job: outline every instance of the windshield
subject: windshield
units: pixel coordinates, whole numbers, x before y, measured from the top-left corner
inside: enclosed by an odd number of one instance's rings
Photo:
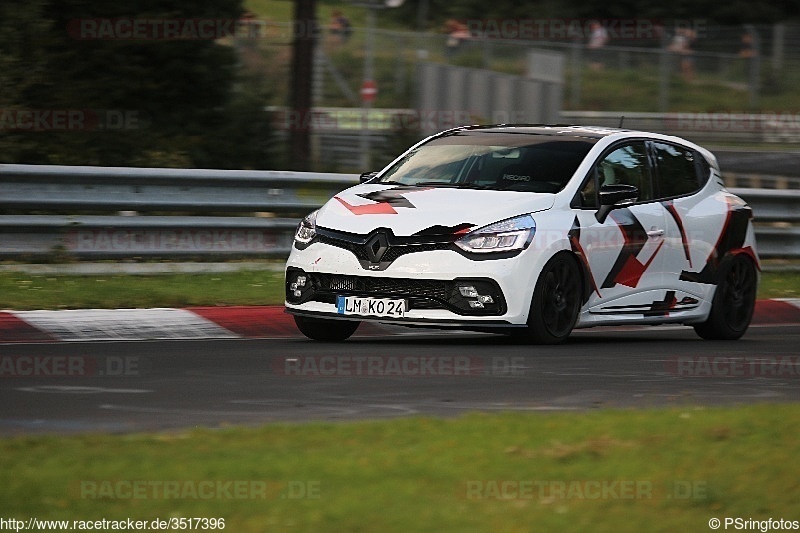
[[[411,151],[389,168],[377,182],[417,186],[433,186],[556,193],[566,185],[596,140],[552,135],[507,134],[489,133],[460,134],[435,139]]]

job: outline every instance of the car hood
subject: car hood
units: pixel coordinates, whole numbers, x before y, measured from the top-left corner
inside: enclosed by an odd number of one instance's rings
[[[463,233],[507,218],[548,209],[554,205],[555,195],[542,193],[403,186],[391,186],[376,184],[362,184],[340,192],[324,205],[317,215],[317,225],[329,229],[364,235],[378,228],[389,228],[396,236]]]

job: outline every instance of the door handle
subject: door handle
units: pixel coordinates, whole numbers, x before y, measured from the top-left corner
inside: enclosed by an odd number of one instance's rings
[[[652,227],[648,232],[647,230],[647,235],[650,237],[656,237],[663,236],[665,232],[664,229],[663,229]]]

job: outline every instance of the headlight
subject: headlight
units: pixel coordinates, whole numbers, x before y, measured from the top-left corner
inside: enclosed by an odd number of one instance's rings
[[[318,209],[304,218],[299,225],[294,238],[297,245],[307,245],[316,235],[316,220]]]
[[[473,231],[456,241],[455,244],[465,251],[476,253],[503,252],[524,249],[530,242],[535,232],[536,225],[531,215],[524,215],[488,225]]]

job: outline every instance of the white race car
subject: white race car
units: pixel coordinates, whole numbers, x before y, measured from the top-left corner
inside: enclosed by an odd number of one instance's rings
[[[575,328],[609,325],[676,323],[690,325],[705,339],[736,339],[744,334],[752,318],[760,269],[749,205],[725,189],[715,157],[707,150],[677,137],[636,131],[573,126],[500,126],[468,126],[449,130],[420,141],[380,172],[362,175],[362,183],[341,192],[300,222],[286,269],[286,308],[303,334],[314,340],[339,341],[350,337],[362,321],[507,333],[534,343],[559,343]]]

